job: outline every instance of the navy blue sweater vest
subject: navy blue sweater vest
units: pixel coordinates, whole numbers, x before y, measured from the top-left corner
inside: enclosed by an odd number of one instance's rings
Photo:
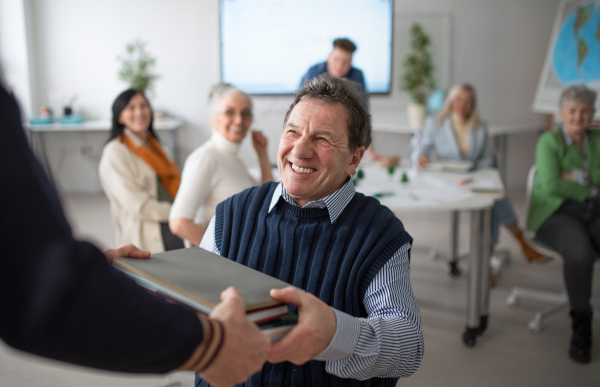
[[[401,246],[412,240],[401,223],[388,208],[383,206],[375,199],[356,193],[335,223],[331,224],[328,209],[305,209],[294,206],[281,199],[272,211],[267,213],[277,183],[270,182],[244,191],[217,205],[215,220],[215,240],[222,256],[280,279],[315,295],[330,306],[356,317],[367,317],[362,301],[367,289],[376,274]],[[340,378],[325,372],[325,362],[312,361],[300,367],[287,362],[276,364],[267,363],[262,371],[252,376],[245,385],[251,386],[395,386],[397,378],[382,379],[375,378],[364,381]],[[206,382],[197,379],[197,386],[207,386]],[[295,307],[290,307],[292,312],[296,312]]]

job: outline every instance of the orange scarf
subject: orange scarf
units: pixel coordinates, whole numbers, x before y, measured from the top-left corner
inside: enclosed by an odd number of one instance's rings
[[[121,141],[139,157],[149,165],[157,174],[163,186],[174,200],[180,184],[180,173],[177,165],[166,156],[157,140],[152,136],[148,134],[148,141],[153,149],[150,149],[146,146],[136,147],[128,136],[124,135],[118,137]]]

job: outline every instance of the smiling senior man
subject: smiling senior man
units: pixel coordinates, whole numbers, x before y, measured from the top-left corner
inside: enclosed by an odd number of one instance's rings
[[[286,115],[278,152],[278,168],[282,178],[280,183],[271,182],[247,190],[220,203],[200,246],[294,285],[271,293],[274,298],[296,306],[300,322],[280,341],[273,346],[266,365],[246,383],[250,386],[395,386],[397,379],[414,373],[420,365],[424,349],[419,310],[411,288],[409,260],[412,239],[398,219],[375,199],[355,192],[351,178],[371,141],[371,119],[365,108],[363,96],[356,83],[324,74],[307,82],[300,90]],[[196,386],[207,386],[206,382],[198,378]]]

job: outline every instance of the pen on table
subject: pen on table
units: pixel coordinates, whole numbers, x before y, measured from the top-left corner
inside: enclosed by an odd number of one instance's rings
[[[412,192],[408,192],[408,197],[416,201],[417,199],[418,201],[418,197]]]
[[[458,185],[460,186],[468,184],[473,182],[474,181],[473,178],[463,178],[458,181]]]

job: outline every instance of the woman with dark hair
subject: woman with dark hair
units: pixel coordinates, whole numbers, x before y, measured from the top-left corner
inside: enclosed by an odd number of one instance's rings
[[[121,244],[133,243],[142,249],[155,253],[184,247],[182,240],[172,234],[167,224],[172,202],[178,190],[180,182],[180,173],[178,167],[164,152],[153,129],[152,110],[146,98],[142,92],[129,88],[118,96],[112,105],[112,128],[110,138],[103,151],[99,168],[101,184],[110,202],[112,219],[116,230],[117,242]]]
[[[432,151],[434,151],[438,160],[467,160],[473,162],[474,168],[490,167],[493,163],[493,156],[490,146],[487,125],[480,119],[476,101],[475,89],[471,85],[464,83],[453,86],[448,93],[442,110],[437,117],[431,117],[426,122],[420,142],[418,161],[419,170],[425,168],[429,163]],[[505,198],[496,202],[493,213],[492,236],[492,244],[497,245],[499,238],[499,224],[504,224],[518,242],[525,258],[529,262],[543,263],[549,260],[535,250],[524,237],[521,229],[518,224],[516,216],[509,198]],[[455,260],[449,263],[451,275],[459,275],[460,271]]]

